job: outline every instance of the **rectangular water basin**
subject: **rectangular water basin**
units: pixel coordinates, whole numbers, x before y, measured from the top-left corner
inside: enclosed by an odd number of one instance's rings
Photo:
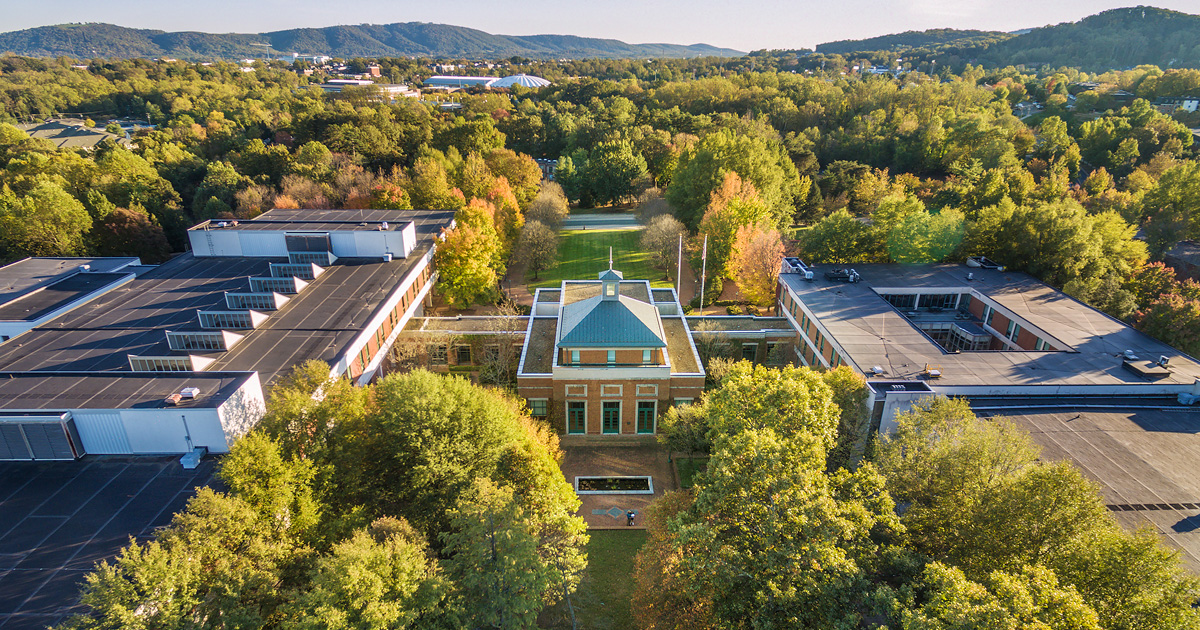
[[[651,476],[575,476],[575,489],[577,494],[583,495],[616,494],[620,495],[627,494],[654,494],[653,483]]]

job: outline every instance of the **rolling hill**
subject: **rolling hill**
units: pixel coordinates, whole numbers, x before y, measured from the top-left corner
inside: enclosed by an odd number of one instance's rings
[[[343,58],[363,57],[423,56],[437,58],[491,59],[514,56],[545,59],[560,58],[623,58],[648,57],[741,56],[743,52],[704,44],[684,45],[659,43],[629,44],[618,40],[556,35],[506,36],[458,26],[411,22],[380,25],[367,24],[295,29],[256,34],[180,32],[125,28],[117,25],[97,23],[57,25],[0,33],[0,51],[29,56],[70,56],[80,58],[170,57],[191,60],[253,58],[293,53],[320,54]]]
[[[1090,71],[1128,68],[1143,64],[1152,64],[1163,68],[1180,67],[1200,67],[1200,16],[1146,6],[1107,10],[1080,20],[1009,33],[947,29],[907,32],[859,40],[846,40],[819,44],[816,53],[844,55],[908,51],[920,58],[941,60],[946,55],[992,67],[1022,64],[1078,67]]]
[[[991,31],[948,29],[932,29],[923,31],[911,31],[859,40],[843,40],[819,44],[815,52],[827,54],[843,54],[867,51],[900,51],[916,48],[931,48],[941,46],[973,46],[1008,39],[1014,36],[1007,33]]]

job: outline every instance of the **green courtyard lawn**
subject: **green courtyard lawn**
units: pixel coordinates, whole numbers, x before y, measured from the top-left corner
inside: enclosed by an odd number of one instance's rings
[[[694,458],[682,457],[677,457],[673,458],[677,468],[680,488],[685,489],[693,487],[694,483],[694,479],[697,474],[706,471],[709,458],[703,456]]]
[[[588,566],[578,589],[572,598],[579,630],[626,630],[634,627],[631,615],[630,602],[633,587],[632,576],[634,558],[646,539],[645,530],[594,530],[589,532],[590,540],[587,546]],[[567,606],[560,602],[539,615],[538,627],[553,629],[571,629],[571,621]]]
[[[559,263],[553,268],[541,272],[536,282],[531,274],[526,274],[530,289],[551,287],[557,288],[563,280],[596,279],[599,272],[608,268],[609,246],[613,252],[613,268],[621,271],[626,279],[649,279],[654,287],[671,287],[673,282],[663,279],[665,274],[651,266],[649,254],[641,251],[640,244],[641,230],[573,230],[560,232]]]

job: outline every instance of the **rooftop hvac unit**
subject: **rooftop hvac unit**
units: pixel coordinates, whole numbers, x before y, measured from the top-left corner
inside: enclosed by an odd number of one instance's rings
[[[391,262],[393,259],[393,254],[389,252],[390,253],[385,253],[383,256],[383,262]]]
[[[179,404],[182,400],[182,395],[178,393],[175,393],[168,396],[164,399],[164,404],[171,406],[175,406]]]
[[[389,229],[389,225],[387,221],[383,221],[380,226],[380,230],[382,231],[386,231]]]
[[[1130,349],[1126,349],[1123,354],[1124,358],[1129,361],[1134,361],[1138,360],[1138,358],[1134,351]]]
[[[85,265],[79,265],[78,267],[78,271],[82,273],[85,273],[90,271],[91,270],[91,266],[87,264],[83,264]]]
[[[872,373],[877,376],[885,374],[885,371],[883,367],[878,365],[872,367]]]
[[[181,389],[179,393],[182,398],[187,399],[194,399],[200,394],[200,389],[196,387],[187,387],[182,389]]]
[[[1158,361],[1158,365],[1163,367],[1167,367],[1169,363],[1170,359],[1167,355],[1161,355]]]

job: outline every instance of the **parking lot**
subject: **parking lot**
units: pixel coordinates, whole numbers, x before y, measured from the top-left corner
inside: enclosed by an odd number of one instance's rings
[[[113,558],[132,536],[144,539],[171,520],[172,515],[186,504],[196,487],[207,485],[213,477],[216,460],[206,459],[194,470],[183,470],[176,457],[151,458],[107,457],[88,457],[76,462],[0,462],[0,630],[41,629],[57,623],[78,609],[78,588],[84,577],[97,561]]]

